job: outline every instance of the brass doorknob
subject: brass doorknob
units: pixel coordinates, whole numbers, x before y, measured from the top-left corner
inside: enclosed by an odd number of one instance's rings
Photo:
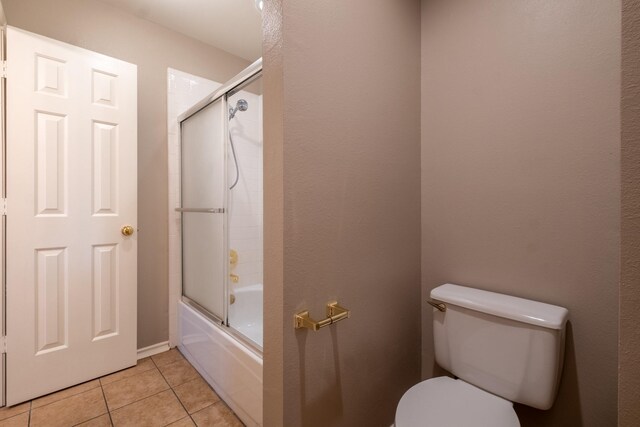
[[[132,226],[128,225],[121,227],[121,232],[123,236],[130,236],[134,233],[134,229]]]

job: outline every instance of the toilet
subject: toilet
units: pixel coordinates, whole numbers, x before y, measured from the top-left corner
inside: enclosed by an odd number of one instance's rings
[[[395,427],[515,427],[521,425],[513,407],[514,402],[545,410],[553,405],[561,376],[564,354],[565,333],[568,310],[563,307],[453,284],[445,284],[432,290],[430,304],[434,306],[433,323],[435,358],[438,365],[452,374],[456,379],[447,376],[437,377],[419,383],[411,388],[402,397],[396,410]]]

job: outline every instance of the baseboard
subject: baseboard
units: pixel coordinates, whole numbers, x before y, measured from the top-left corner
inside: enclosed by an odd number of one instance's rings
[[[170,350],[169,342],[165,341],[146,347],[137,350],[137,359],[139,360],[143,358],[155,355]]]

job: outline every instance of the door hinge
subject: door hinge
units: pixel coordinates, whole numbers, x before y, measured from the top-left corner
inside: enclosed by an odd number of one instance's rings
[[[0,336],[0,354],[6,354],[7,352],[7,343],[6,336],[2,336],[1,338]]]
[[[1,62],[0,69],[0,77],[6,79],[7,77],[7,61],[5,60]]]

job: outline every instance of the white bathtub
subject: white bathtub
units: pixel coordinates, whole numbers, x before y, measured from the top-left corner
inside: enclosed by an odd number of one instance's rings
[[[247,426],[262,426],[262,411],[263,361],[259,355],[231,335],[227,328],[215,324],[188,305],[180,301],[178,305],[178,319],[179,349],[219,395]],[[260,304],[260,331],[262,328],[262,304]],[[249,322],[249,326],[253,325],[255,330],[255,324]],[[256,296],[255,288],[252,296]],[[240,298],[236,296],[236,303]],[[252,332],[249,327],[248,333]]]
[[[232,291],[235,298],[235,302],[229,306],[229,325],[247,338],[252,341],[261,349],[263,348],[263,284],[256,284],[254,285],[244,286],[236,288]]]

